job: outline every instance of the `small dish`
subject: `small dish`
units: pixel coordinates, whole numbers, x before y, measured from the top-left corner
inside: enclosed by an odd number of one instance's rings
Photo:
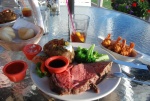
[[[23,51],[23,52],[27,58],[27,59],[32,60],[37,54],[41,52],[42,48],[40,45],[36,44],[29,44],[25,46],[22,51]]]
[[[9,63],[4,66],[3,71],[4,75],[6,75],[10,80],[14,82],[18,82],[24,79],[26,75],[26,71],[28,67],[27,63],[21,60],[17,60],[13,61]]]
[[[66,57],[62,56],[53,56],[49,58],[45,61],[45,65],[49,72],[52,73],[60,73],[66,70],[69,64],[69,61]]]
[[[115,57],[116,59],[129,62],[135,61],[134,60],[142,57],[142,54],[141,54],[135,50],[134,50],[131,52],[137,55],[134,57],[130,57],[121,55],[110,50],[106,48],[100,44],[101,48],[107,51]]]

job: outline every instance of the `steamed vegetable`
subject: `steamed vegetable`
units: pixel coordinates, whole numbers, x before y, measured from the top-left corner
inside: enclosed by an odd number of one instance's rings
[[[80,62],[85,63],[97,62],[100,61],[109,60],[109,56],[106,54],[101,54],[96,51],[94,51],[95,45],[94,43],[89,49],[78,47],[76,51],[75,52],[75,61],[79,63],[82,63]]]

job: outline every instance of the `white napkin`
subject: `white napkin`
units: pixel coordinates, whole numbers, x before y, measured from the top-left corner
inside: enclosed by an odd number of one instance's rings
[[[12,28],[17,30],[23,27],[28,28],[32,28],[35,32],[36,33],[40,31],[40,29],[38,28],[39,27],[34,24],[23,19],[19,18],[18,18],[14,24]]]
[[[38,0],[28,0],[28,1],[30,4],[31,5],[34,17],[36,17],[36,24],[44,29],[44,26],[42,17],[39,5]]]

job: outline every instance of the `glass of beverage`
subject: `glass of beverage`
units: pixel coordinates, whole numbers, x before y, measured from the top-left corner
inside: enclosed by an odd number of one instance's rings
[[[42,17],[43,23],[44,27],[43,25],[44,34],[48,34],[49,33],[49,29],[50,27],[49,28],[50,24],[49,26],[50,22],[49,24],[50,16],[50,11],[48,7],[47,8],[48,2],[47,0],[38,0],[39,5]]]
[[[88,15],[80,14],[76,14],[72,15],[72,21],[71,23],[71,19],[69,25],[70,41],[73,42],[79,42],[84,43],[86,40],[87,32],[89,24],[90,18]]]
[[[31,8],[27,7],[23,7],[22,10],[22,14],[24,17],[28,17],[32,16],[32,12]]]

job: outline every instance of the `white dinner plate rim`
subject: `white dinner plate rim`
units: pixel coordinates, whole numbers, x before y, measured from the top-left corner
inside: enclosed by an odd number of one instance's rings
[[[12,21],[0,24],[0,27],[11,26],[15,23],[18,18],[20,18],[18,14],[15,15],[17,15],[17,19],[16,19]]]
[[[14,20],[12,21],[0,24],[0,27],[11,25],[14,23],[15,23],[16,20]]]
[[[48,78],[46,77],[42,78],[38,77],[35,73],[35,67],[34,69],[35,64],[31,64],[33,65],[30,68],[30,75],[32,80],[37,87],[43,92],[48,95],[57,99],[68,101],[89,101],[98,99],[102,98],[106,96],[112,92],[116,89],[120,82],[121,78],[111,78],[107,79],[107,78],[103,80],[100,84],[97,85],[102,87],[100,87],[100,92],[103,85],[104,87],[105,82],[110,82],[112,81],[116,83],[112,86],[112,84],[108,84],[113,87],[108,91],[103,94],[101,94],[101,92],[98,94],[91,91],[88,91],[82,94],[72,95],[65,95],[61,96],[53,92],[48,92],[44,89],[43,88],[39,83],[40,83],[44,84],[45,80],[47,84],[48,80],[47,82]],[[75,47],[79,47],[77,46],[85,47],[86,47],[86,48],[91,46],[91,44],[81,43],[70,43]],[[117,71],[115,72],[121,72],[121,69],[118,64],[112,64],[115,65],[112,69],[116,69]],[[115,59],[112,55],[103,49],[99,47],[96,46],[95,48],[99,50],[101,50],[106,53],[110,55],[113,59]],[[87,92],[88,96],[89,94],[93,95],[92,94],[96,96],[89,98],[88,97],[87,95],[85,98],[84,94],[85,96]],[[41,82],[37,83],[39,79],[43,80],[44,81],[43,83]],[[48,87],[49,91],[52,91],[49,89]],[[108,85],[107,83],[106,87]]]

